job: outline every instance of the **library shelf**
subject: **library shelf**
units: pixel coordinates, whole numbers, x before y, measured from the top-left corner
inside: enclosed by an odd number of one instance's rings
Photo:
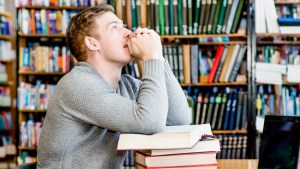
[[[22,8],[31,9],[45,9],[56,10],[60,10],[64,9],[69,10],[81,10],[87,8],[87,6],[20,6],[16,8],[18,8],[18,9]]]
[[[4,16],[10,18],[12,18],[12,15],[8,12],[0,12],[0,16]]]
[[[300,41],[257,41],[257,44],[260,45],[299,45],[300,43]]]
[[[0,62],[5,63],[11,63],[16,61],[15,57],[14,59],[0,59]]]
[[[295,1],[290,0],[286,1],[275,1],[275,5],[295,5],[293,4],[297,5],[295,4],[300,4],[300,1]]]
[[[163,39],[173,39],[177,38],[179,39],[183,38],[181,39],[187,38],[185,39],[197,38],[201,38],[218,37],[232,37],[245,38],[247,37],[246,34],[200,34],[196,35],[161,35],[159,36]]]
[[[7,40],[11,41],[12,39],[13,38],[9,35],[0,35],[0,40]]]
[[[18,33],[19,37],[22,38],[36,38],[34,37],[41,38],[64,38],[67,36],[64,34],[26,34]]]
[[[47,110],[37,110],[23,109],[22,109],[17,110],[21,113],[46,113]]]
[[[246,45],[248,43],[245,41],[228,41],[224,42],[204,42],[192,43],[188,43],[189,45],[193,45],[193,44],[202,46],[211,45],[229,45],[242,44]],[[171,42],[163,42],[163,45],[181,45],[185,43]]]
[[[274,33],[258,33],[257,32],[256,37],[300,37],[300,34],[288,34]]]
[[[36,151],[37,149],[37,147],[31,147],[25,146],[27,147],[19,146],[18,145],[18,149],[24,151]]]
[[[14,85],[14,82],[13,81],[9,81],[7,82],[0,82],[0,86],[10,86]]]
[[[55,75],[59,76],[60,75],[64,75],[67,73],[61,72],[43,72],[37,71],[39,72],[27,71],[18,71],[19,75]]]
[[[187,83],[189,84],[185,83],[181,84],[182,87],[195,86],[193,87],[202,86],[228,86],[243,85],[247,85],[247,83],[245,82],[230,82],[226,83]]]

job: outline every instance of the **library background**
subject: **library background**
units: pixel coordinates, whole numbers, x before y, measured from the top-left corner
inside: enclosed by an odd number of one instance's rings
[[[258,159],[261,134],[261,130],[257,129],[257,122],[266,115],[300,116],[299,74],[300,70],[300,0],[124,0],[9,0],[0,0],[0,134],[0,168],[14,168],[21,164],[35,162],[40,133],[47,110],[47,103],[53,92],[56,84],[63,75],[70,71],[76,62],[72,57],[66,45],[65,38],[66,29],[71,17],[83,9],[104,2],[112,5],[116,10],[116,15],[123,20],[127,28],[133,31],[139,27],[145,27],[153,29],[161,35],[164,56],[185,92],[192,114],[192,124],[199,124],[210,123],[214,136],[220,140],[221,152],[217,154],[217,159]],[[123,74],[129,74],[137,78],[142,76],[140,61],[134,60],[123,68]],[[124,164],[124,168],[135,168],[134,153],[130,150]]]

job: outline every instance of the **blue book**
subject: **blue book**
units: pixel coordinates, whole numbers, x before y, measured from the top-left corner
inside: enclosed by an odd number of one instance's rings
[[[233,92],[230,92],[228,95],[226,104],[226,108],[224,112],[224,117],[223,130],[227,130],[229,126],[229,119],[231,110],[231,106],[233,97]]]
[[[300,26],[300,19],[296,18],[298,19],[294,18],[278,18],[277,20],[279,25],[282,26]]]
[[[232,130],[234,129],[235,119],[236,121],[235,114],[236,116],[237,102],[238,94],[235,90],[233,93],[233,95],[231,109],[231,115],[230,113],[231,117],[230,118],[229,129]]]

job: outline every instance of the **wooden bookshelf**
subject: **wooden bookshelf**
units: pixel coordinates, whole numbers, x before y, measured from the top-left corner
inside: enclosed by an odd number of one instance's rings
[[[246,45],[248,43],[245,41],[230,41],[226,42],[203,42],[195,43],[194,44],[206,46],[207,44],[207,46],[216,45],[231,45],[238,44],[242,44]],[[170,42],[162,42],[164,46],[165,45],[171,45],[178,44],[182,45],[184,43]],[[193,44],[194,43],[189,43],[189,44]]]
[[[248,133],[247,130],[212,130],[213,134],[247,134]]]
[[[275,5],[295,5],[300,4],[300,1],[295,1],[289,0],[287,1],[275,1]]]
[[[25,71],[19,71],[19,73],[18,71],[19,75],[54,75],[61,76],[59,75],[64,75],[67,73],[61,72],[39,72]]]
[[[198,86],[228,86],[243,85],[247,85],[247,83],[245,82],[229,82],[227,83],[195,83],[185,84],[181,84],[182,87],[193,86],[197,87]]]
[[[64,34],[24,34],[18,33],[19,37],[22,38],[44,38],[42,37],[47,38],[64,38],[67,36]]]
[[[14,85],[14,82],[13,81],[9,81],[7,82],[0,82],[0,86],[10,86]]]
[[[37,147],[26,147],[18,146],[18,149],[24,151],[36,151],[37,149]]]
[[[0,62],[5,63],[11,63],[17,61],[14,59],[0,59]]]
[[[260,45],[299,45],[300,43],[300,41],[257,41],[257,44]]]
[[[46,113],[47,110],[32,110],[22,109],[17,110],[21,113]]]
[[[12,17],[11,13],[7,12],[0,12],[0,16],[4,16],[9,18],[13,18]]]
[[[243,34],[200,34],[198,35],[161,35],[159,36],[163,39],[176,39],[174,38],[182,39],[187,38],[185,39],[197,38],[201,38],[218,37],[231,37],[242,38],[246,38],[247,36]]]
[[[0,35],[0,40],[3,40],[12,41],[12,37],[7,35]]]
[[[300,34],[288,34],[274,33],[260,33],[255,35],[258,37],[300,37]]]
[[[87,8],[87,6],[20,6],[16,8],[18,8],[18,9],[22,8],[31,9],[44,9],[48,10],[46,9],[53,10],[64,10],[62,9],[71,10],[81,10]]]

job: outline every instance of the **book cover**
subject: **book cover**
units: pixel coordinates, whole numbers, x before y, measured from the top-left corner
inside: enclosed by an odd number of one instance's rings
[[[205,135],[213,135],[211,129],[210,124],[203,124],[201,125],[194,125],[172,126],[166,126],[165,131],[155,134],[151,135],[139,134],[121,134],[120,137],[117,148],[117,150],[135,150],[158,149],[171,149],[186,148],[190,148],[195,145],[195,143]]]

